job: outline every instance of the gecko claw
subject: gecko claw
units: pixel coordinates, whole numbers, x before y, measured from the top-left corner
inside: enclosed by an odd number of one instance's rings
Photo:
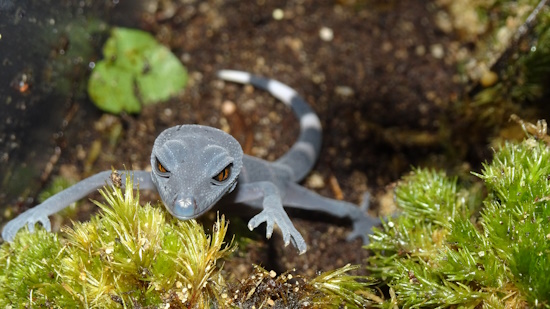
[[[359,208],[360,208],[361,211],[365,212],[370,208],[370,204],[371,196],[369,192],[365,192],[363,195],[363,198]]]

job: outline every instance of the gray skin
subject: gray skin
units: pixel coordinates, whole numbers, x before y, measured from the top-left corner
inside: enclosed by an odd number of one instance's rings
[[[251,230],[266,222],[266,237],[270,239],[275,224],[280,228],[286,246],[291,242],[303,254],[307,249],[306,243],[289,218],[283,206],[323,212],[339,218],[349,218],[353,223],[353,230],[348,239],[360,237],[368,244],[367,234],[379,221],[366,215],[369,198],[365,195],[362,208],[347,202],[325,198],[297,184],[302,179],[308,174],[317,159],[321,146],[321,127],[319,119],[306,102],[291,88],[275,80],[262,78],[238,71],[219,71],[218,76],[222,79],[239,83],[248,83],[266,90],[291,108],[300,122],[300,134],[297,141],[286,154],[274,162],[270,162],[243,154],[241,146],[231,135],[215,128],[198,125],[183,125],[166,129],[156,139],[152,150],[151,159],[152,172],[142,171],[119,171],[124,186],[126,175],[134,176],[135,189],[150,189],[158,192],[167,210],[176,218],[184,220],[195,218],[206,212],[219,202],[226,204],[238,203],[262,210],[249,221],[248,225]],[[26,225],[32,233],[35,223],[41,223],[46,230],[52,230],[48,217],[110,182],[111,171],[104,171],[90,177],[51,197],[38,206],[28,210],[9,222],[1,233],[5,241],[12,241],[18,231]]]

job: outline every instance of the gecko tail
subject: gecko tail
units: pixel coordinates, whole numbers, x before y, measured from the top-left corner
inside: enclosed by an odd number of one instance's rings
[[[217,73],[218,78],[228,81],[244,84],[251,84],[256,87],[265,90],[291,108],[298,119],[300,123],[300,131],[299,138],[289,151],[275,162],[288,166],[293,173],[293,181],[299,181],[307,175],[317,160],[320,151],[322,138],[322,129],[320,121],[316,114],[308,104],[295,90],[284,84],[276,80],[256,76],[246,72],[229,70],[222,70]]]

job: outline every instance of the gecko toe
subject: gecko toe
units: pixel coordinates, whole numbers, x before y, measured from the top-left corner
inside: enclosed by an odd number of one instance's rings
[[[258,215],[249,220],[248,227],[251,231],[253,230],[260,225],[262,221],[258,218]]]
[[[380,219],[370,217],[364,214],[354,222],[353,225],[353,231],[348,234],[347,239],[349,241],[359,237],[363,240],[363,244],[367,245],[370,241],[368,234],[372,231],[372,227],[376,226],[376,225],[380,224]]]
[[[269,225],[266,229],[266,238],[269,239],[272,237],[273,231],[273,227],[269,228]]]
[[[300,234],[298,238],[293,238],[293,244],[298,250],[300,255],[305,253],[307,250],[307,246],[305,241]]]
[[[364,212],[366,212],[370,207],[371,196],[369,192],[365,192],[363,195],[363,198],[359,208]]]
[[[2,238],[7,242],[12,242],[15,234],[13,230],[11,222],[4,227],[4,228],[2,232]]]
[[[38,220],[46,231],[51,232],[51,223],[48,217],[43,217]]]
[[[364,244],[368,244],[369,243],[369,239],[366,233],[362,233],[357,231],[353,231],[349,233],[346,238],[347,242],[352,241],[357,238],[361,238],[362,239]]]

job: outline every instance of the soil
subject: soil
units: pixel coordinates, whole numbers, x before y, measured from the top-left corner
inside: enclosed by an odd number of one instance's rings
[[[296,139],[299,125],[290,110],[267,93],[251,87],[222,82],[216,78],[215,71],[222,69],[238,69],[276,79],[296,89],[319,115],[324,129],[323,148],[317,164],[304,185],[330,198],[339,198],[359,204],[365,191],[372,195],[370,215],[390,212],[392,205],[391,192],[393,184],[413,166],[433,166],[454,170],[464,162],[480,162],[486,153],[485,138],[472,136],[473,147],[457,151],[447,130],[469,126],[467,122],[457,119],[451,102],[461,93],[464,86],[457,82],[457,64],[451,52],[454,37],[438,29],[434,22],[435,7],[425,0],[389,1],[325,1],[311,0],[289,1],[212,1],[157,2],[143,15],[141,28],[152,33],[180,58],[189,71],[190,80],[185,93],[165,103],[145,107],[139,115],[112,116],[87,108],[78,109],[78,115],[65,133],[61,156],[53,172],[80,179],[95,172],[112,168],[150,169],[149,156],[155,137],[163,130],[174,125],[196,123],[221,128],[231,133],[241,142],[246,153],[272,161],[286,152]],[[361,264],[368,255],[360,240],[346,242],[346,235],[352,230],[348,221],[338,221],[324,215],[290,211],[291,218],[308,243],[308,251],[300,256],[292,246],[284,247],[281,236],[276,232],[271,240],[265,240],[265,231],[244,232],[249,217],[229,214],[232,231],[237,231],[240,248],[234,259],[226,262],[225,269],[238,278],[249,273],[254,263],[279,272],[295,268],[297,273],[310,276],[348,264]],[[156,194],[142,192],[142,200],[158,201]],[[96,159],[88,155],[93,148],[100,149]],[[205,218],[205,226],[211,226],[213,212]],[[236,104],[235,112],[224,113],[224,108]],[[95,209],[85,202],[81,209]],[[122,126],[121,136],[114,128]],[[88,213],[76,216],[84,220]]]

